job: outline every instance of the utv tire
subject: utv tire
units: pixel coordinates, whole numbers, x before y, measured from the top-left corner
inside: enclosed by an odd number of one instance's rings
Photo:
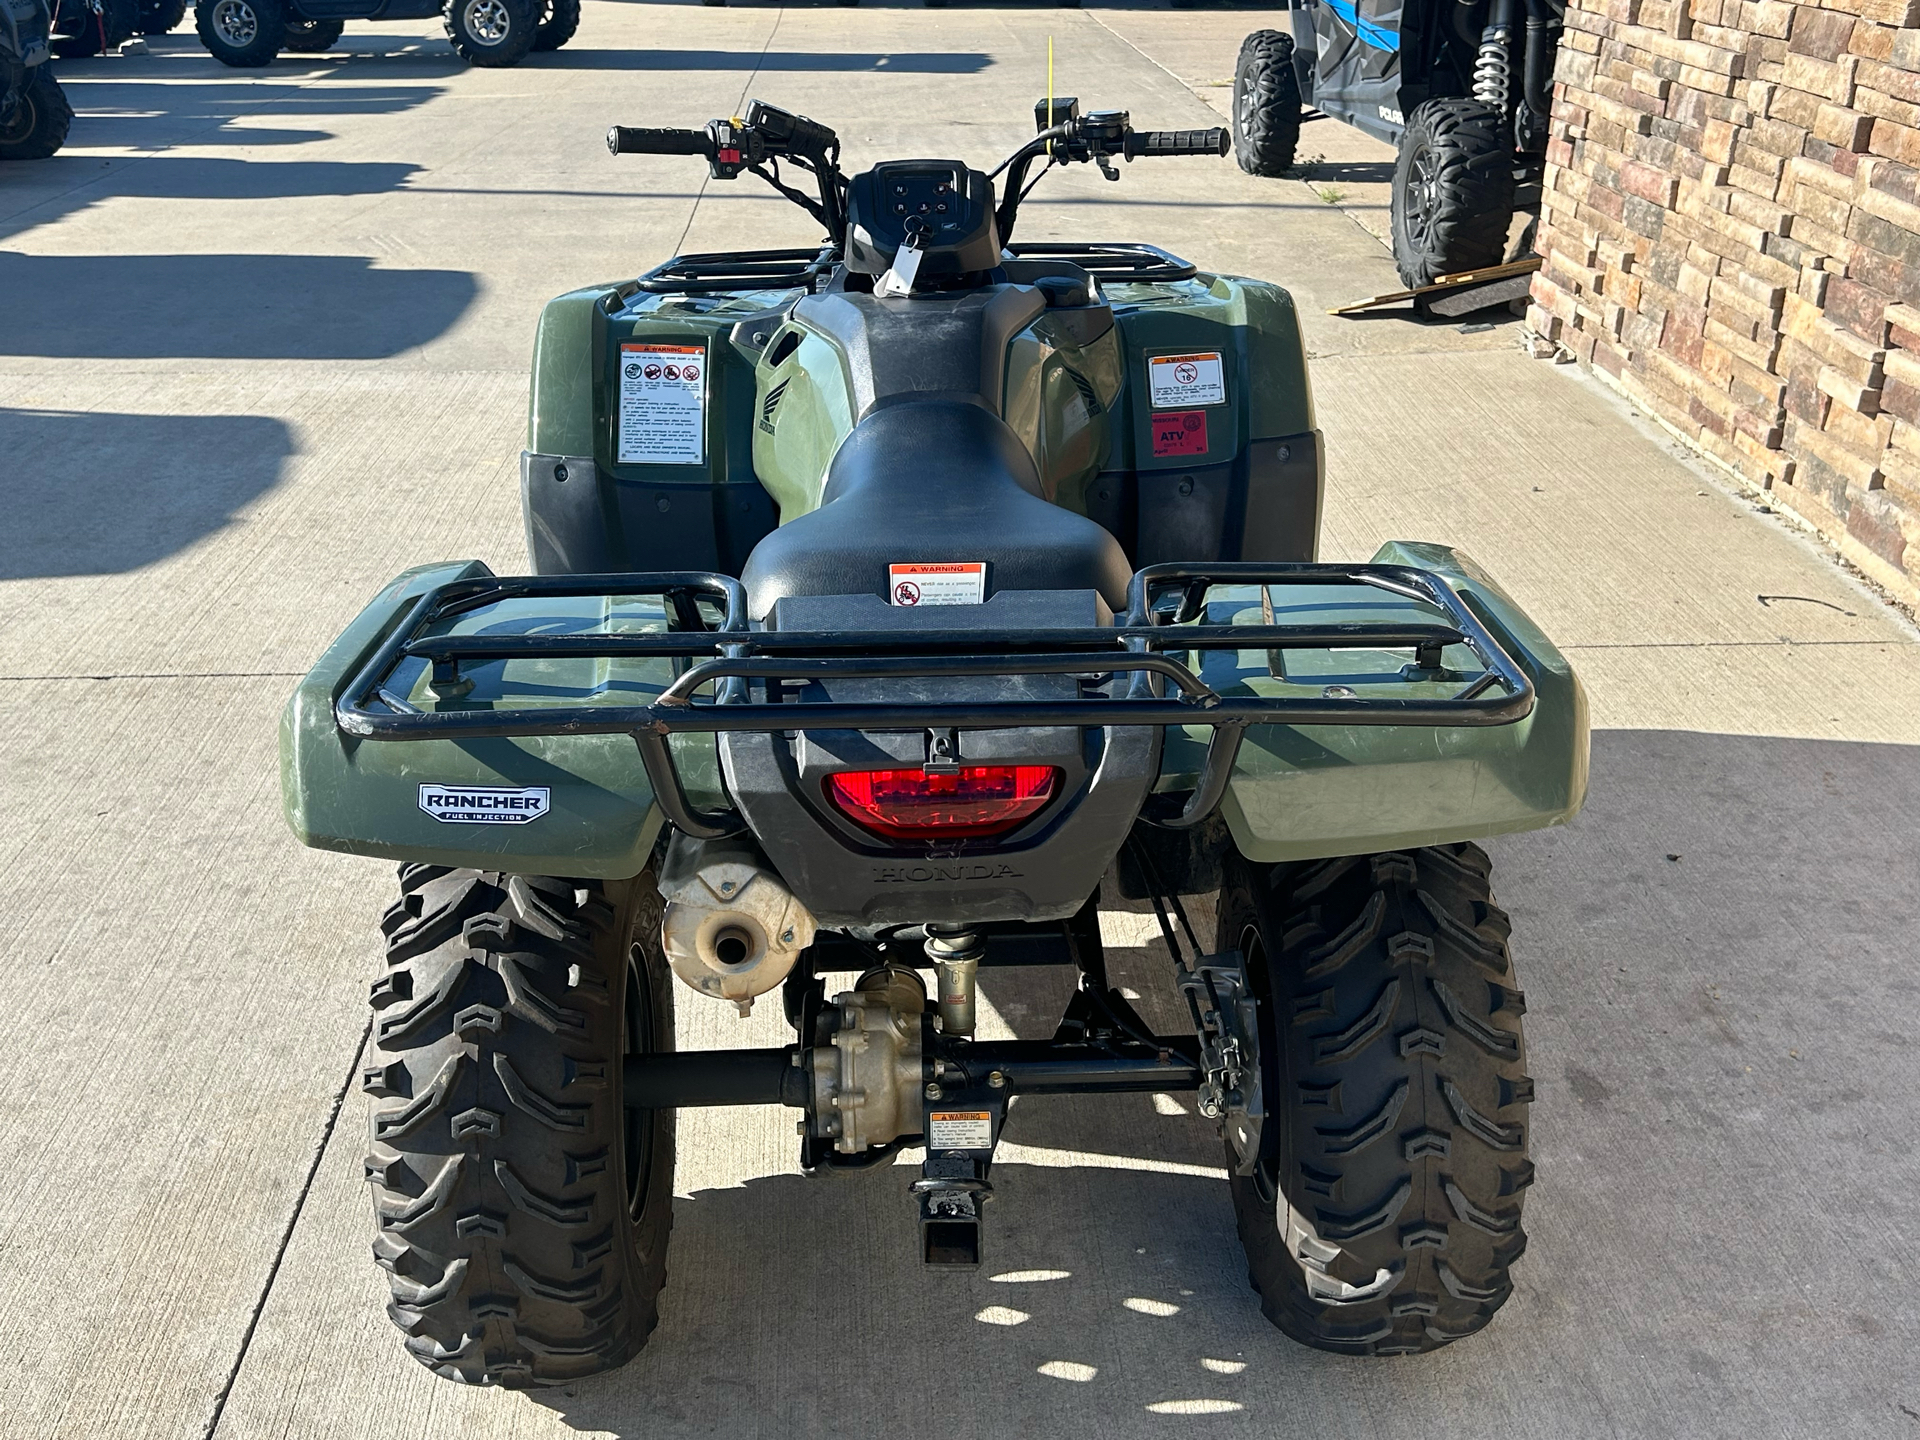
[[[539,52],[555,51],[565,45],[576,33],[581,19],[581,0],[543,0],[531,50]]]
[[[279,0],[198,0],[195,10],[196,31],[204,47],[217,61],[234,68],[260,68],[269,65],[282,47],[286,36],[286,19]]]
[[[17,99],[12,117],[0,130],[0,160],[32,160],[48,158],[60,150],[68,135],[73,115],[70,104],[49,65],[43,63],[32,69]]]
[[[344,22],[336,20],[329,21],[297,19],[288,21],[285,28],[285,38],[282,49],[289,53],[316,54],[326,52],[340,39],[344,31]]]
[[[409,864],[401,869],[401,898],[383,916],[388,970],[371,992],[375,1015],[363,1086],[374,1098],[368,1166],[376,1216],[375,1260],[390,1273],[392,1316],[414,1358],[444,1378],[516,1388],[568,1382],[622,1365],[640,1349],[655,1325],[671,1220],[674,1114],[623,1110],[622,1055],[672,1047],[668,969],[658,946],[661,903],[650,877],[610,884]]]
[[[1292,36],[1273,30],[1261,30],[1247,36],[1240,49],[1234,81],[1232,116],[1234,152],[1241,169],[1256,176],[1273,177],[1284,174],[1294,163],[1301,121],[1301,103]]]
[[[483,68],[505,68],[518,64],[532,50],[540,14],[539,0],[450,0],[443,20],[449,40],[455,51],[470,65]]]
[[[146,36],[156,36],[170,33],[180,25],[188,10],[187,0],[138,0],[136,32]]]
[[[98,16],[88,6],[80,5],[76,14],[63,14],[59,22],[63,34],[51,40],[50,48],[57,57],[66,59],[85,58],[115,51],[136,33],[139,22],[138,0],[105,0]]]
[[[1431,1350],[1481,1329],[1510,1294],[1509,1268],[1524,1250],[1520,1193],[1531,1181],[1525,1106],[1532,1100],[1519,1018],[1524,1009],[1506,949],[1510,923],[1490,898],[1488,859],[1477,846],[1461,844],[1290,867],[1238,866],[1221,898],[1219,946],[1243,949],[1258,1006],[1266,1115],[1255,1174],[1231,1180],[1239,1232],[1264,1313],[1285,1334],[1315,1349],[1378,1356]]]
[[[1515,199],[1514,148],[1500,110],[1472,99],[1446,98],[1425,101],[1412,112],[1402,137],[1392,183],[1391,224],[1394,254],[1400,278],[1410,290],[1432,283],[1442,276],[1501,263]]]

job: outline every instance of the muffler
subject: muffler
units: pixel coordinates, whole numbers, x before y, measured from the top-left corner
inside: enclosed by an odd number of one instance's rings
[[[800,954],[813,942],[816,926],[812,915],[784,884],[751,840],[740,836],[701,841],[677,832],[670,840],[659,886],[666,905],[661,925],[663,949],[675,974],[700,993],[734,1003],[742,1017],[749,1015],[754,998],[781,985]]]

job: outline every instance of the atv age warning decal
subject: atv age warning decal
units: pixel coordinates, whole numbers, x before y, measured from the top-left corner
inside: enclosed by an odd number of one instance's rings
[[[1201,455],[1208,451],[1207,418],[1205,411],[1194,410],[1179,413],[1151,415],[1152,453],[1155,457]]]
[[[889,566],[889,602],[897,606],[916,606],[978,604],[984,603],[985,562],[927,562],[910,564],[893,564]]]
[[[706,347],[649,343],[623,343],[620,348],[618,440],[617,460],[621,463],[704,464],[706,460],[705,430],[708,362]]]
[[[525,824],[547,813],[550,807],[550,787],[500,787],[421,784],[419,790],[419,807],[441,823],[478,824]]]
[[[1221,352],[1204,352],[1190,354],[1155,356],[1148,360],[1150,403],[1155,410],[1224,404],[1226,399]]]

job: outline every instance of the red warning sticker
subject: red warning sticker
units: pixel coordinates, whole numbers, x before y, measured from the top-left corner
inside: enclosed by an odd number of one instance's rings
[[[1151,416],[1152,434],[1152,454],[1157,457],[1204,454],[1208,450],[1207,419],[1204,411],[1195,410],[1175,413],[1156,413]]]

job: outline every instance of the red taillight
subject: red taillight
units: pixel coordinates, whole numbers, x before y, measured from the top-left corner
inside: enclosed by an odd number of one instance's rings
[[[965,766],[952,773],[933,773],[907,769],[835,773],[829,779],[828,794],[839,810],[865,829],[893,839],[942,839],[983,837],[1007,832],[1042,809],[1054,795],[1060,772],[1055,767],[1040,765]]]

